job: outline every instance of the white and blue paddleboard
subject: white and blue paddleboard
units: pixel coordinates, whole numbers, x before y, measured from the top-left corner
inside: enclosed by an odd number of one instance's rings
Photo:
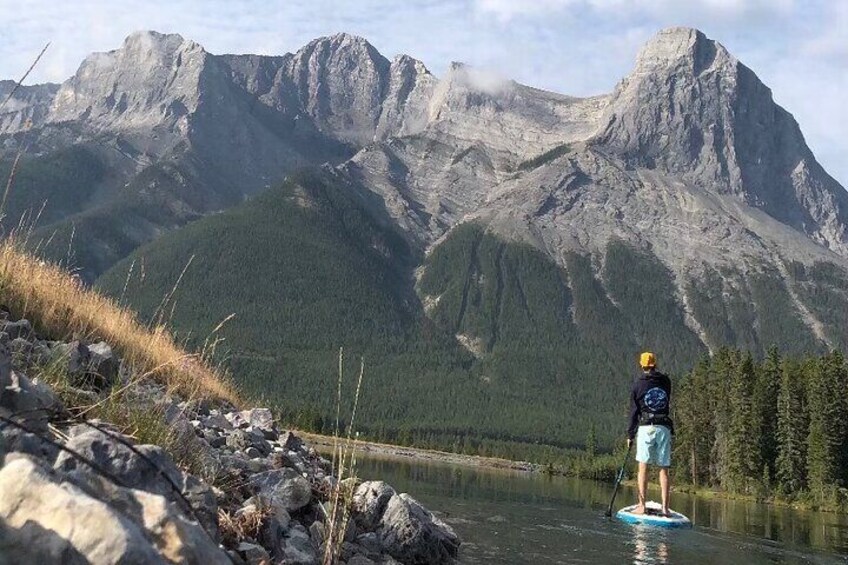
[[[643,514],[634,514],[637,504],[623,508],[616,513],[616,517],[624,522],[632,524],[637,524],[668,528],[692,528],[691,521],[684,515],[674,511],[670,510],[670,516],[665,516],[661,515],[662,505],[653,501],[646,502],[646,512]]]

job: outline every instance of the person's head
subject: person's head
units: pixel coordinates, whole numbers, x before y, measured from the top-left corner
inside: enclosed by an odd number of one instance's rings
[[[649,352],[643,352],[640,356],[639,362],[640,366],[644,372],[649,372],[656,368],[656,357],[653,353]]]

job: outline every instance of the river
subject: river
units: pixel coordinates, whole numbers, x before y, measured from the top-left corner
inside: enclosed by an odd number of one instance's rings
[[[592,481],[500,470],[451,465],[436,462],[359,455],[356,466],[360,477],[378,477],[403,492],[408,492],[452,526],[462,538],[461,562],[469,564],[535,564],[680,563],[684,564],[827,563],[848,563],[848,516],[802,511],[748,502],[708,499],[673,493],[671,507],[689,516],[695,526],[692,530],[676,531],[628,525],[602,517],[612,492],[612,485]],[[636,499],[633,488],[623,487],[616,504],[617,508]]]

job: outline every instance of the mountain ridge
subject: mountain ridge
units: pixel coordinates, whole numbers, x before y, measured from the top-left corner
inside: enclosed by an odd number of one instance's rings
[[[284,385],[315,389],[332,351],[349,339],[330,321],[335,318],[356,329],[357,346],[377,357],[375,380],[382,391],[393,391],[395,407],[368,406],[363,413],[373,429],[409,426],[398,414],[418,408],[419,433],[468,434],[476,424],[447,410],[462,396],[480,403],[476,420],[488,436],[575,446],[581,439],[555,414],[560,386],[582,392],[581,407],[619,402],[636,350],[653,347],[671,370],[681,372],[700,356],[731,344],[763,354],[773,343],[794,354],[847,346],[840,325],[848,314],[848,195],[817,163],[793,117],[773,101],[771,91],[725,48],[695,29],[664,29],[639,52],[634,68],[611,93],[582,99],[534,89],[456,62],[439,78],[406,54],[387,59],[364,39],[345,34],[316,39],[294,53],[278,56],[212,55],[180,37],[146,33],[132,35],[123,51],[96,57],[58,91],[52,115],[79,118],[34,123],[24,131],[0,113],[0,144],[9,151],[30,142],[36,152],[26,166],[38,168],[59,148],[82,145],[107,171],[91,207],[72,211],[35,232],[43,253],[61,258],[74,251],[84,276],[144,312],[162,300],[149,292],[174,286],[172,263],[187,264],[191,249],[205,249],[210,265],[227,256],[219,271],[267,273],[249,284],[204,270],[185,272],[187,310],[174,309],[176,327],[195,336],[213,330],[224,311],[254,311],[256,303],[238,289],[250,287],[277,317],[256,324],[236,318],[227,336],[246,383],[263,392],[284,395]],[[404,359],[426,382],[406,387],[417,398],[433,397],[419,407],[397,390]],[[157,266],[141,285],[127,285],[127,275],[138,260]],[[359,313],[348,308],[354,299],[334,279],[353,281],[368,300]],[[375,320],[392,318],[403,328],[390,337],[373,328]],[[300,287],[323,298],[302,302],[277,289]],[[613,420],[594,415],[601,439],[615,436]],[[398,237],[408,250],[390,255],[386,267],[377,258]],[[327,244],[311,256],[300,240],[305,232]],[[309,216],[310,207],[329,195],[333,212]],[[276,224],[262,203],[303,228]],[[498,403],[513,407],[512,419],[496,422]],[[577,365],[594,373],[584,384],[570,374]],[[343,267],[331,273],[316,263],[323,256]],[[595,394],[612,372],[616,389]],[[351,220],[363,230],[329,232]],[[356,249],[342,261],[327,249]],[[226,249],[237,242],[251,250]],[[547,413],[530,415],[534,404]]]

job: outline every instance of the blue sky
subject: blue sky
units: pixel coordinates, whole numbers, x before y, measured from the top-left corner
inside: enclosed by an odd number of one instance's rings
[[[149,0],[145,2],[78,0],[0,0],[0,78],[19,78],[47,40],[53,44],[28,82],[61,81],[71,75],[88,52],[116,49],[128,33],[140,29],[175,32],[199,42],[210,52],[280,54],[294,50],[316,37],[344,31],[364,36],[388,57],[402,52],[422,60],[435,74],[441,74],[451,61],[462,61],[533,86],[574,95],[608,92],[632,67],[638,48],[660,28],[676,25],[694,26],[725,45],[772,89],[776,100],[796,116],[809,143],[827,171],[848,187],[848,67],[848,0],[470,0],[344,1],[322,0],[233,0],[225,1]]]

